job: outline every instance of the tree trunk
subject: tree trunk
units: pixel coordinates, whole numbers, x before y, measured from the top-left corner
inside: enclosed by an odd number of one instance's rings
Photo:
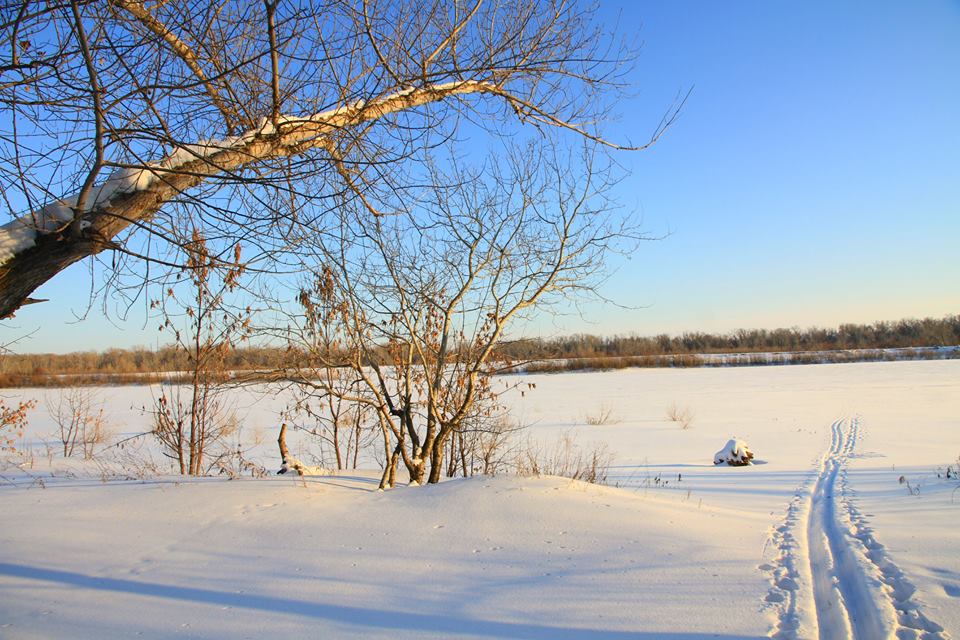
[[[384,449],[385,456],[384,463],[384,471],[381,478],[379,489],[383,490],[388,486],[391,488],[395,485],[390,477],[392,455],[390,444],[390,433],[385,423],[382,415],[378,415],[383,437]]]
[[[430,473],[428,482],[431,484],[439,483],[443,472],[443,468],[445,443],[446,438],[437,437],[434,442],[430,457]]]
[[[187,469],[186,462],[184,456],[184,449],[183,444],[182,437],[178,444],[177,455],[178,453],[178,462],[180,475],[187,475]]]
[[[144,171],[156,173],[155,179],[144,189],[114,195],[109,201],[91,211],[81,212],[75,222],[82,220],[90,225],[71,224],[63,233],[38,233],[34,245],[18,248],[12,257],[0,263],[0,319],[13,316],[35,290],[72,264],[110,248],[119,248],[113,239],[131,226],[149,221],[160,208],[186,190],[225,174],[232,175],[260,161],[296,156],[329,144],[330,137],[346,128],[358,127],[396,113],[464,94],[487,93],[506,95],[491,83],[464,80],[398,92],[368,102],[360,101],[308,117],[287,122],[279,133],[262,134],[258,131],[248,132],[238,144],[232,144],[208,157],[184,163],[172,170],[162,168],[162,162],[144,164]],[[39,220],[45,216],[41,210],[28,214]]]
[[[285,434],[287,426],[284,422],[281,426],[279,433],[278,440],[277,440],[282,462],[286,461],[288,457],[288,450],[285,439]]]
[[[339,424],[340,416],[334,413],[332,426],[333,436],[333,444],[337,468],[339,470],[344,470],[343,461],[340,444],[339,435]]]
[[[468,477],[472,474],[468,472],[467,454],[462,431],[460,433],[460,454],[462,466],[462,472],[464,478]],[[472,464],[468,466],[472,466]]]
[[[408,466],[408,470],[410,477],[410,483],[413,484],[423,485],[427,474],[427,459],[423,451],[421,450]]]
[[[396,481],[396,471],[400,456],[400,446],[398,445],[387,457],[384,468],[378,488],[382,490],[387,488],[391,488],[395,487]]]
[[[286,425],[284,422],[281,426],[278,438],[278,444],[280,452],[282,464],[282,467],[278,474],[284,474],[288,469],[288,464],[291,460],[285,439]],[[298,475],[303,476],[303,470],[298,463],[291,466],[295,470]]]
[[[357,470],[358,464],[358,458],[361,435],[361,412],[359,407],[356,408],[356,419],[354,431],[355,441],[353,456],[352,468]]]
[[[200,416],[199,382],[196,368],[192,380],[191,410],[190,417],[189,452],[189,474],[193,476],[198,475],[197,466],[197,461],[199,442],[199,421],[202,416]]]
[[[396,483],[396,473],[400,456],[400,452],[395,450],[391,457],[389,467],[389,476],[388,481],[391,488],[395,487]]]
[[[457,471],[458,463],[456,452],[457,452],[458,436],[461,434],[455,433],[453,437],[453,441],[451,444],[451,454],[447,461],[446,476],[449,478],[455,477]],[[462,451],[463,445],[462,440],[462,436],[459,437],[459,450]]]

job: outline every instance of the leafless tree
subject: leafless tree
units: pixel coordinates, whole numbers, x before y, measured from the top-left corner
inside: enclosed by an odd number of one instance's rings
[[[478,411],[467,417],[452,437],[452,452],[448,459],[447,476],[454,477],[459,474],[465,477],[477,474],[492,475],[518,470],[517,463],[523,443],[518,437],[526,430],[526,425],[518,424],[511,421],[508,414],[491,411]]]
[[[628,53],[594,21],[593,10],[565,0],[457,0],[425,3],[418,0],[347,0],[332,2],[281,3],[276,0],[149,2],[142,0],[19,0],[0,7],[0,202],[11,221],[0,229],[0,318],[12,315],[39,286],[76,261],[107,251],[106,274],[133,273],[138,284],[151,275],[142,258],[164,261],[163,245],[190,241],[179,228],[183,209],[201,223],[207,239],[243,241],[251,266],[273,271],[296,259],[290,250],[324,231],[332,210],[348,198],[373,218],[393,211],[441,140],[482,140],[522,130],[558,128],[601,145],[606,89],[616,86]],[[672,109],[641,148],[656,139],[677,114]]]
[[[366,403],[353,401],[358,395],[365,393],[362,383],[350,368],[325,366],[321,361],[320,366],[310,366],[308,362],[303,362],[299,374],[291,379],[294,396],[294,406],[288,412],[288,419],[294,427],[320,440],[324,451],[329,448],[333,454],[333,462],[336,469],[357,468],[360,452],[369,442],[375,417]]]
[[[299,294],[304,316],[301,327],[336,326],[342,337],[336,349],[310,353],[329,367],[350,368],[366,389],[350,398],[373,409],[380,418],[388,460],[383,484],[389,484],[397,459],[403,462],[413,483],[438,482],[451,458],[450,443],[469,421],[495,413],[497,392],[491,379],[498,365],[490,359],[510,323],[535,308],[592,293],[604,276],[605,257],[637,237],[628,217],[611,214],[606,197],[609,173],[587,148],[582,155],[562,156],[547,142],[503,151],[496,160],[471,167],[461,163],[443,171],[432,168],[406,213],[367,219],[363,208],[344,206],[340,229],[315,243],[317,264],[325,265],[312,286]],[[288,375],[304,375],[299,367]]]
[[[93,458],[96,446],[104,443],[108,436],[108,427],[103,407],[103,402],[98,400],[94,391],[89,388],[71,387],[66,389],[60,389],[55,395],[46,399],[47,411],[58,427],[57,434],[62,445],[64,457],[72,457],[79,443],[84,459],[89,460]]]
[[[183,393],[172,385],[161,394],[151,412],[154,418],[154,434],[160,441],[169,457],[176,459],[181,474],[199,475],[217,461],[207,459],[210,448],[219,444],[237,428],[235,413],[227,405],[222,391],[229,376],[225,363],[230,352],[248,337],[252,309],[244,308],[234,312],[228,309],[227,298],[236,290],[245,271],[239,244],[235,245],[231,261],[224,265],[225,258],[216,258],[207,240],[197,228],[193,227],[190,241],[183,246],[186,254],[184,268],[178,272],[181,283],[170,284],[161,298],[151,304],[162,311],[164,322],[160,329],[172,333],[176,348],[185,353],[189,365],[186,403],[182,400]]]

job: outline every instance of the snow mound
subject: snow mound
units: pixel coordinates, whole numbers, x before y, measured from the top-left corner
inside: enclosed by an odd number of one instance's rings
[[[149,638],[189,637],[201,639],[242,638],[259,629],[280,629],[282,637],[370,638],[388,640],[448,640],[452,638],[619,638],[671,636],[681,624],[682,636],[763,636],[767,622],[753,611],[767,583],[753,565],[755,519],[685,503],[658,501],[624,490],[555,478],[476,477],[412,489],[405,486],[378,493],[379,472],[352,472],[294,483],[281,476],[250,480],[156,478],[146,483],[69,480],[29,490],[0,484],[5,520],[19,525],[4,528],[0,560],[0,636],[7,638],[67,638],[91,640],[114,636],[117,629]],[[63,522],[72,523],[65,543]]]
[[[305,464],[297,458],[291,457],[283,460],[281,468],[276,475],[282,475],[291,472],[291,471],[301,476],[324,476],[331,475],[331,471],[321,466],[313,466]]]
[[[714,456],[714,464],[717,465],[726,463],[731,466],[742,466],[749,465],[754,457],[748,446],[745,442],[734,437],[729,440],[723,448],[718,451]]]

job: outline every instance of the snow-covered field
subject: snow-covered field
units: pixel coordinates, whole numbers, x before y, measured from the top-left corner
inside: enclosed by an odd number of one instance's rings
[[[722,369],[641,369],[512,377],[525,383],[506,397],[513,417],[544,443],[571,432],[584,447],[604,442],[615,456],[607,487],[554,478],[482,477],[377,493],[377,470],[299,479],[287,477],[185,479],[135,470],[134,453],[103,452],[100,464],[65,461],[41,445],[54,429],[41,404],[22,446],[32,453],[0,463],[0,638],[207,638],[316,637],[635,638],[764,637],[807,638],[960,637],[959,481],[940,476],[960,457],[960,360],[935,361]],[[244,389],[235,393],[242,411],[244,444],[261,443],[249,456],[273,470],[280,466],[273,439],[285,398]],[[138,409],[152,398],[148,387],[118,387],[100,391],[118,438],[146,429],[147,420]],[[748,442],[756,456],[752,467],[713,466],[714,452],[733,436]],[[692,417],[686,429],[666,416],[671,407]],[[50,393],[27,389],[3,392],[7,400]]]

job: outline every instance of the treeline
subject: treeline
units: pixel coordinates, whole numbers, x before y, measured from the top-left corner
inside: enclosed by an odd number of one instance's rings
[[[166,379],[161,374],[187,370],[190,365],[189,354],[172,346],[168,346],[155,350],[140,347],[128,349],[115,348],[100,352],[77,352],[65,354],[7,354],[0,356],[0,387],[55,384],[57,377],[92,375],[99,376],[109,383],[125,383]],[[244,347],[232,350],[226,354],[225,369],[236,371],[277,368],[283,361],[287,351],[279,348],[265,347]]]
[[[630,368],[681,368],[763,366],[849,363],[916,360],[951,359],[960,358],[960,347],[914,347],[910,348],[839,350],[789,352],[757,352],[726,354],[673,354],[634,356],[621,356],[554,359],[527,361],[514,369],[519,372],[536,373],[551,373],[587,370],[604,370]]]
[[[545,360],[579,360],[583,362],[619,362],[626,366],[701,366],[705,363],[690,357],[696,354],[710,354],[863,350],[960,345],[960,314],[939,319],[914,319],[858,325],[846,323],[835,329],[811,328],[801,330],[797,328],[739,330],[725,334],[689,333],[673,336],[664,334],[652,337],[628,336],[605,337],[583,334],[547,339],[528,339],[506,342],[499,347],[496,359],[512,363],[539,361],[538,368],[551,370]],[[107,384],[142,383],[177,377],[164,374],[187,370],[190,365],[188,354],[171,346],[155,350],[139,348],[60,354],[7,354],[0,356],[0,387],[45,386],[65,384]],[[303,356],[281,347],[257,347],[247,346],[227,353],[224,370],[229,371],[269,371],[302,361]],[[760,358],[757,364],[783,361]],[[802,358],[792,357],[791,362],[801,362]]]
[[[960,314],[941,318],[909,319],[891,322],[876,322],[872,324],[844,324],[837,328],[782,328],[773,330],[757,329],[743,329],[723,334],[690,332],[675,336],[664,334],[652,337],[630,336],[605,337],[581,334],[549,339],[530,339],[511,342],[501,347],[500,354],[515,360],[528,360],[652,356],[698,354],[818,351],[928,347],[960,344]]]

